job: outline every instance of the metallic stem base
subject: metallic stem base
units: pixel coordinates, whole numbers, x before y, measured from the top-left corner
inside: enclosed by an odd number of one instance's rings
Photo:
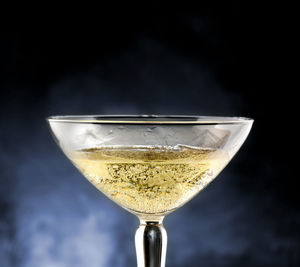
[[[164,227],[161,222],[146,222],[142,221],[139,227],[136,232],[135,239],[137,258],[138,267],[165,267],[166,252],[167,244],[167,233]]]

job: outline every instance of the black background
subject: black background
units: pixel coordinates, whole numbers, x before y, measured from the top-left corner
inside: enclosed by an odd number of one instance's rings
[[[45,117],[51,115],[82,114],[170,114],[246,116],[256,119],[253,128],[242,149],[220,176],[196,198],[164,220],[169,236],[167,266],[298,266],[300,262],[299,229],[299,197],[296,172],[291,171],[293,153],[297,145],[297,128],[293,101],[296,96],[283,76],[286,66],[280,59],[288,57],[289,42],[282,34],[282,14],[272,17],[272,9],[253,2],[232,1],[221,3],[214,1],[200,6],[169,8],[157,6],[100,9],[93,22],[84,24],[82,16],[64,26],[34,31],[14,32],[2,32],[0,39],[0,109],[0,266],[91,266],[135,266],[134,233],[138,223],[136,219],[100,194],[77,173],[53,142],[47,128]]]

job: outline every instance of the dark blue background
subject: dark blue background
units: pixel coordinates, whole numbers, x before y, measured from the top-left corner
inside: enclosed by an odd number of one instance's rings
[[[277,70],[283,67],[279,62],[283,49],[279,44],[280,36],[277,26],[259,4],[231,1],[221,4],[214,1],[198,7],[163,8],[159,6],[139,8],[139,13],[129,7],[118,12],[114,9],[102,9],[93,26],[56,28],[48,31],[13,33],[2,32],[0,39],[0,84],[1,92],[0,109],[0,267],[84,267],[135,267],[134,235],[138,220],[99,193],[75,170],[52,140],[44,118],[49,115],[84,114],[176,114],[238,116],[250,116],[256,121],[248,139],[236,157],[211,185],[189,203],[165,219],[169,239],[167,259],[167,266],[181,267],[212,266],[300,266],[299,228],[300,224],[297,173],[291,171],[291,161],[297,136],[290,120],[293,94],[289,87],[279,88],[279,76]]]

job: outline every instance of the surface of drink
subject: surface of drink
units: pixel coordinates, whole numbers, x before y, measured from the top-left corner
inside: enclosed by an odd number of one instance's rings
[[[85,149],[76,151],[69,155],[70,158],[75,165],[93,185],[118,204],[132,212],[139,214],[166,214],[181,206],[189,200],[206,186],[222,170],[229,160],[225,152],[221,150],[198,148],[181,145],[172,147],[164,146],[110,146]]]

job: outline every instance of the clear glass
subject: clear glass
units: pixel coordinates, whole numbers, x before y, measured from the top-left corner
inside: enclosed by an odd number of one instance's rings
[[[59,146],[74,165],[91,183],[108,197],[140,219],[140,225],[137,229],[135,239],[138,267],[165,267],[167,236],[163,223],[164,217],[182,206],[209,184],[222,170],[237,152],[247,137],[254,121],[248,118],[234,117],[180,116],[161,116],[151,115],[129,116],[104,116],[92,115],[90,116],[55,116],[47,118],[54,138]]]

